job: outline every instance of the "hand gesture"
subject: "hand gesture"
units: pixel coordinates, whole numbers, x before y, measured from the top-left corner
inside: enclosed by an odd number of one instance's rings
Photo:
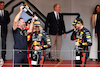
[[[79,42],[75,42],[75,46],[79,46]]]
[[[40,50],[40,47],[39,46],[35,46],[35,50]]]
[[[97,37],[97,33],[95,33],[95,37]]]
[[[36,16],[34,16],[32,20],[38,20],[38,17]]]

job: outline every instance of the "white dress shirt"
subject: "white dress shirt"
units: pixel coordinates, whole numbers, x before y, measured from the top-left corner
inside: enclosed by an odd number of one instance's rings
[[[57,13],[58,15],[58,20],[59,18],[59,13],[55,11],[54,12],[56,18],[57,20]]]
[[[3,15],[4,17],[4,10],[0,10],[0,16],[2,16]]]

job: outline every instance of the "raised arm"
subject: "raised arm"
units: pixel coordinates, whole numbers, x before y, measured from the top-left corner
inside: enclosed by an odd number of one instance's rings
[[[27,34],[32,33],[33,32],[33,28],[34,26],[33,22],[39,18],[36,16],[34,16],[30,24],[29,30],[27,30]]]
[[[17,26],[20,16],[23,11],[23,9],[21,9],[25,6],[21,6],[20,9],[19,13],[15,16],[13,26],[13,30],[16,30]]]

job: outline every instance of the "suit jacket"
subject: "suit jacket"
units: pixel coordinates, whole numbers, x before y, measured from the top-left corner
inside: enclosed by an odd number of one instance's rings
[[[1,31],[1,37],[2,35],[2,34],[7,35],[8,28],[7,27],[7,26],[10,21],[10,19],[8,11],[4,10],[4,16],[2,21],[2,17],[0,15],[0,19]]]
[[[65,24],[64,23],[62,14],[59,13],[59,21],[58,19],[59,23],[58,28],[57,26],[57,22],[54,12],[50,12],[52,13],[48,13],[45,25],[45,30],[47,33],[47,27],[49,27],[49,34],[54,35],[56,35],[58,33],[59,35],[63,35],[61,34],[66,33],[65,28]],[[57,31],[57,27],[59,30],[60,31]]]

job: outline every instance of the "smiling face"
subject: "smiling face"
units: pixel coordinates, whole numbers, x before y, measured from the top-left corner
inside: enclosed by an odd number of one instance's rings
[[[60,5],[58,4],[54,7],[54,11],[59,12],[60,12]]]
[[[79,29],[81,25],[81,23],[77,23],[76,25],[76,29]]]
[[[35,31],[40,31],[41,22],[37,21],[35,22],[34,23],[34,27]]]
[[[20,19],[18,25],[20,28],[24,29],[24,28],[26,25],[24,20],[22,19]]]
[[[35,28],[35,31],[40,31],[40,27],[39,26],[35,26],[34,30]]]
[[[0,3],[0,10],[3,10],[4,8],[4,3]]]
[[[20,19],[20,24],[21,26],[25,26],[25,21],[22,19]]]
[[[100,12],[100,6],[97,6],[96,9],[97,12]]]

